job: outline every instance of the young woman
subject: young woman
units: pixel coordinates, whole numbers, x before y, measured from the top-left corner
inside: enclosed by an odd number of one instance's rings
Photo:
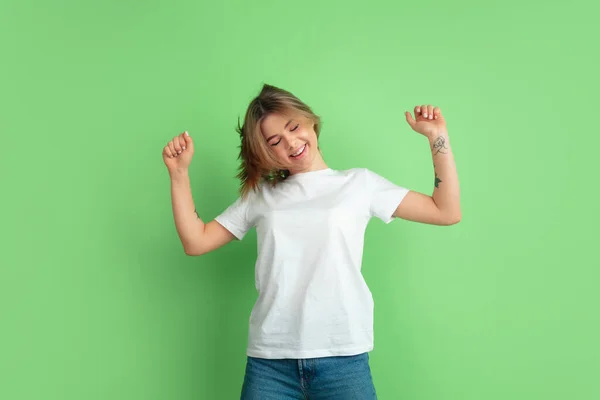
[[[250,316],[246,369],[241,394],[242,399],[376,399],[376,394],[370,371],[368,352],[373,349],[373,299],[361,273],[364,233],[370,218],[376,217],[387,223],[396,218],[436,225],[452,225],[461,219],[458,178],[444,118],[439,107],[428,105],[415,106],[415,118],[407,111],[405,116],[410,128],[428,138],[433,159],[435,176],[432,196],[406,189],[365,168],[338,170],[328,168],[319,148],[320,118],[304,103],[288,91],[265,84],[259,95],[251,101],[242,126],[236,128],[241,137],[240,197],[212,221],[204,223],[197,214],[192,198],[188,170],[194,151],[194,142],[187,132],[174,137],[164,148],[162,155],[170,175],[172,203],[176,228],[186,255],[201,255],[216,249],[235,239],[241,240],[252,227],[256,227],[258,252],[255,268],[256,285],[259,295]]]

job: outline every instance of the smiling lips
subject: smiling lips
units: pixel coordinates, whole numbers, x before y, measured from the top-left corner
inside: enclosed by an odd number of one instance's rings
[[[306,145],[305,143],[304,145],[299,148],[294,154],[290,155],[290,157],[295,158],[297,158],[301,156],[305,153]]]

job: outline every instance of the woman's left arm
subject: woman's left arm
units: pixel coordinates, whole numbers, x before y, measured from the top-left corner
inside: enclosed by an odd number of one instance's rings
[[[409,112],[405,113],[407,121],[413,130],[427,137],[432,155],[434,168],[434,188],[431,196],[411,190],[404,198],[394,213],[395,217],[417,222],[438,225],[452,225],[457,223],[461,220],[460,197],[458,176],[445,120],[439,107],[434,107],[430,105],[421,105],[414,108],[416,121]]]

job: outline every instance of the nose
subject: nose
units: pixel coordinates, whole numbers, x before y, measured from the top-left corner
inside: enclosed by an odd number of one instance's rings
[[[289,150],[293,150],[296,149],[297,144],[297,140],[295,137],[291,137],[287,139],[288,147]]]

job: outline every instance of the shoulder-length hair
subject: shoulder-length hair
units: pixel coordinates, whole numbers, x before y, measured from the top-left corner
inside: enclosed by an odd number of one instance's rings
[[[239,118],[236,130],[239,134],[241,141],[239,158],[241,162],[237,176],[240,180],[240,193],[244,198],[252,190],[257,190],[261,182],[268,182],[275,185],[289,176],[289,170],[277,161],[272,151],[266,142],[261,130],[261,122],[268,115],[273,113],[282,114],[299,114],[312,122],[318,139],[321,127],[321,118],[313,112],[310,107],[288,91],[268,84],[264,84],[259,95],[252,99],[246,111],[244,122],[240,127]]]

